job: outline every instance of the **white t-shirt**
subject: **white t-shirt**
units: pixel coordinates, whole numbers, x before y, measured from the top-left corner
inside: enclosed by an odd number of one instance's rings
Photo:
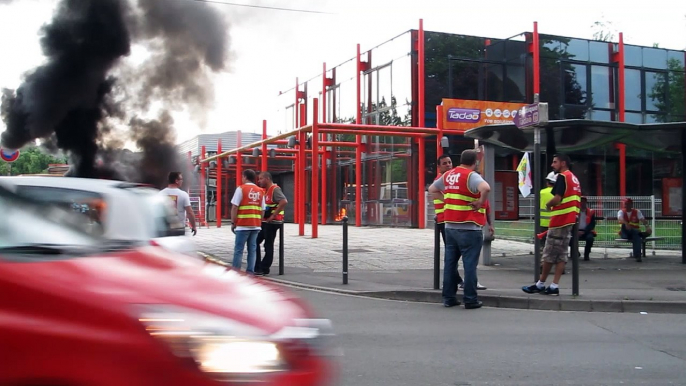
[[[173,206],[177,210],[177,214],[184,227],[186,223],[186,208],[191,206],[189,195],[184,191],[180,189],[176,188],[166,188],[160,191],[160,195],[165,195],[169,197]]]
[[[235,191],[235,192],[231,201],[231,204],[237,207],[239,206],[243,198],[243,194],[242,189],[238,188]],[[245,230],[260,230],[261,226],[255,227],[236,226],[236,231]],[[266,209],[266,204],[265,199],[263,194],[261,206],[263,211]],[[250,185],[257,186],[252,183],[248,183],[244,185]]]

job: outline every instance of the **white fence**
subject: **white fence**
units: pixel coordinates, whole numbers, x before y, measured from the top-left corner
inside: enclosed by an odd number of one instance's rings
[[[652,249],[681,249],[681,218],[675,217],[662,217],[662,201],[654,196],[631,196],[635,208],[640,210],[645,217],[651,222],[652,236],[663,237],[665,238],[651,243]],[[598,234],[594,245],[605,247],[627,246],[618,244],[614,241],[618,236],[620,226],[617,220],[617,214],[621,206],[622,197],[612,196],[588,196],[588,206],[596,212],[597,221],[596,228]],[[525,198],[520,195],[519,200],[519,221],[496,221],[495,225],[497,237],[525,242],[533,242],[534,228],[534,212],[537,206],[532,196]],[[432,200],[427,194],[427,227],[433,227],[434,210]]]

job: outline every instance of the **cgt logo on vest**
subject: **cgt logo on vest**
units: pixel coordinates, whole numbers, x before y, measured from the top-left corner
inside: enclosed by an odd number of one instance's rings
[[[446,184],[453,186],[457,184],[458,184],[461,173],[456,173],[458,174],[450,174],[446,176],[445,180]]]
[[[248,194],[248,196],[249,200],[254,202],[260,200],[260,193],[259,191],[255,191],[252,189],[250,189],[250,191]]]
[[[476,123],[480,121],[481,113],[482,112],[478,109],[449,108],[447,112],[447,120],[450,122]]]

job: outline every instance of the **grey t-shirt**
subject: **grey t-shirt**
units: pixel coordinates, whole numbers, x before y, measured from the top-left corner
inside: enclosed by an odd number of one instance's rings
[[[279,186],[275,187],[272,193],[272,201],[277,204],[282,200],[286,199],[286,197],[283,192],[281,188]],[[281,223],[284,221],[277,221],[275,220],[270,223]]]
[[[469,189],[473,192],[478,192],[478,187],[484,180],[479,174],[474,172],[469,175],[468,185]],[[481,227],[473,223],[450,223],[446,222],[445,225],[446,228],[456,229],[471,230],[481,230]],[[444,178],[440,178],[433,182],[432,186],[440,191],[444,192],[446,187],[445,188]]]

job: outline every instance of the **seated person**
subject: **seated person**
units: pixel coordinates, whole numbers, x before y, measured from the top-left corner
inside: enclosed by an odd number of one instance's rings
[[[642,262],[642,257],[641,251],[642,243],[642,239],[650,234],[650,230],[647,219],[643,215],[640,210],[633,208],[633,203],[632,199],[628,198],[623,201],[624,208],[619,211],[617,215],[617,218],[621,226],[619,233],[621,238],[629,240],[633,243],[633,256],[637,262]],[[642,223],[646,225],[647,231],[642,233],[640,230],[640,224]]]
[[[595,211],[587,207],[587,198],[582,196],[581,199],[581,208],[579,222],[579,241],[585,241],[584,260],[590,260],[590,253],[597,233],[594,229],[596,225]]]

